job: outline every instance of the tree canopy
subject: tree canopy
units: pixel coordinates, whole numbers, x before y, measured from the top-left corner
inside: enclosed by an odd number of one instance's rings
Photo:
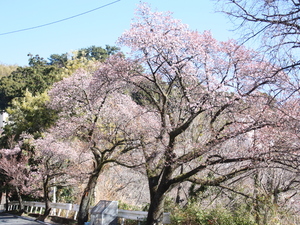
[[[10,82],[22,81],[21,77],[25,76],[24,84],[19,84],[20,97],[13,100],[11,107],[7,108],[11,115],[11,123],[7,127],[11,129],[11,134],[45,132],[32,142],[37,154],[33,155],[39,163],[39,169],[43,175],[45,201],[48,201],[49,187],[55,176],[62,172],[68,175],[85,171],[87,179],[85,186],[82,190],[80,207],[78,215],[78,224],[82,225],[88,220],[88,212],[100,174],[113,165],[120,165],[138,171],[145,176],[150,196],[147,225],[161,225],[167,195],[177,186],[191,182],[191,197],[213,185],[251,199],[254,211],[259,214],[259,207],[270,199],[279,206],[279,194],[299,186],[298,178],[299,170],[299,104],[296,74],[297,63],[293,64],[292,60],[271,59],[270,55],[248,48],[234,40],[220,42],[214,39],[211,33],[206,31],[202,33],[192,30],[185,24],[173,18],[172,13],[153,11],[147,3],[140,3],[131,26],[118,40],[118,45],[130,48],[131,52],[128,56],[118,53],[118,48],[108,46],[104,49],[93,46],[79,50],[70,60],[68,54],[52,55],[48,62],[38,56],[30,56],[29,67],[20,68],[10,75]],[[226,1],[243,10],[240,13],[234,10],[230,12],[250,21],[259,16],[260,12],[249,17],[247,1]],[[275,7],[269,12],[274,12],[276,4],[283,1],[276,0],[271,2],[259,1],[260,5],[253,5],[249,10],[263,5]],[[28,69],[37,82],[35,87],[30,76],[27,82],[26,73]],[[245,182],[246,190],[236,189],[235,184],[241,184]],[[276,182],[280,173],[284,179]],[[257,217],[256,222],[260,225],[262,220]],[[52,73],[42,71],[53,68]],[[264,30],[275,25],[271,23]],[[30,88],[21,89],[28,84]],[[49,97],[43,93],[48,90]],[[85,164],[79,170],[80,163]],[[201,185],[196,191],[195,185]]]
[[[299,55],[299,42],[298,40],[300,32],[299,15],[299,2],[292,0],[252,0],[248,1],[244,0],[228,0],[226,1],[218,1],[220,6],[219,10],[228,15],[234,22],[236,29],[240,32],[241,40],[245,44],[250,43],[251,46],[255,47],[271,62],[277,65],[277,69],[272,72],[273,73],[283,72],[289,75],[290,79],[283,82],[280,88],[285,92],[287,98],[292,94],[298,95],[299,87],[299,68],[300,64]]]
[[[5,76],[0,79],[0,110],[5,110],[9,105],[14,98],[19,97],[23,97],[26,91],[28,91],[34,95],[43,93],[50,86],[54,83],[62,79],[61,74],[62,73],[61,69],[51,65],[47,65],[47,62],[39,56],[35,56],[29,55],[29,67],[19,67],[9,75]]]
[[[0,64],[0,77],[7,76],[11,74],[11,72],[13,72],[17,67],[17,65],[10,65]]]
[[[151,199],[147,221],[148,225],[160,223],[162,217],[165,195],[176,184],[189,180],[204,184],[217,183],[237,172],[251,168],[253,158],[256,156],[254,151],[242,149],[234,145],[234,140],[264,127],[275,125],[278,118],[272,107],[272,98],[279,93],[276,88],[285,77],[284,73],[269,74],[277,67],[266,61],[261,54],[245,47],[232,40],[221,42],[216,41],[209,32],[200,33],[189,29],[188,26],[173,18],[171,13],[153,12],[147,4],[141,4],[130,29],[120,37],[119,43],[132,49],[131,60],[142,66],[144,70],[131,69],[135,72],[120,74],[127,82],[146,97],[147,101],[144,107],[156,114],[158,128],[144,139],[144,152],[145,168],[148,180]],[[224,170],[216,180],[208,180],[203,177],[197,178],[197,174],[205,174],[219,164],[231,169]],[[226,151],[226,146],[231,143],[231,151]]]
[[[14,69],[10,69],[11,73],[4,74],[5,76],[0,77],[0,110],[3,111],[10,105],[12,99],[16,97],[23,97],[26,90],[34,95],[43,93],[45,91],[54,83],[69,75],[79,68],[84,66],[88,66],[88,62],[93,60],[98,61],[104,61],[109,55],[113,55],[119,51],[118,47],[106,45],[105,48],[93,46],[86,48],[82,48],[70,55],[68,53],[58,54],[52,54],[48,60],[45,59],[37,55],[28,54],[29,57],[28,62],[29,66],[23,67],[18,67]],[[8,67],[2,67],[6,68],[6,71]]]

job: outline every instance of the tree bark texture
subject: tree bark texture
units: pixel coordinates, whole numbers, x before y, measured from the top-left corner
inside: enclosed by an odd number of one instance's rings
[[[98,178],[100,174],[101,170],[102,167],[98,166],[93,172],[89,179],[88,183],[85,189],[84,188],[84,193],[82,196],[78,214],[78,220],[77,218],[78,225],[84,225],[84,223],[88,221],[89,215],[89,208],[92,202],[91,202],[93,199],[95,187],[97,183]]]
[[[163,224],[163,217],[164,209],[165,195],[169,188],[169,185],[165,182],[169,180],[164,176],[161,177],[159,176],[155,177],[150,177],[148,178],[150,193],[150,205],[148,213],[146,225],[159,225]]]
[[[43,184],[44,194],[45,210],[43,216],[42,215],[39,219],[42,221],[44,221],[50,214],[51,209],[50,205],[49,196],[49,180],[50,180],[48,176],[46,176],[46,178],[44,180]]]
[[[18,198],[19,206],[19,211],[23,211],[24,210],[24,206],[21,194],[19,189],[17,186],[15,187]]]

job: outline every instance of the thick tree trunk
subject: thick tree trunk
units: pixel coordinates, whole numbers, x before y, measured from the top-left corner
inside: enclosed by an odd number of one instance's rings
[[[170,187],[166,184],[168,179],[167,180],[166,176],[161,177],[157,176],[158,177],[148,177],[148,181],[150,193],[150,205],[147,218],[146,225],[161,225],[163,221],[164,205],[165,199],[165,195],[169,188]]]
[[[166,152],[166,161],[168,165],[165,165],[160,174],[156,176],[148,176],[148,182],[150,194],[150,205],[147,218],[146,225],[159,225],[163,224],[164,202],[165,204],[165,195],[168,191],[170,187],[170,183],[169,182],[171,178],[173,171],[171,164],[172,166],[172,160],[171,155],[172,144],[169,144],[169,151]],[[147,173],[150,174],[152,173]]]
[[[151,200],[149,209],[147,219],[146,225],[161,225],[163,221],[164,205],[165,197],[164,193],[161,193],[157,192],[151,196]]]
[[[51,210],[49,196],[49,179],[50,178],[46,177],[43,182],[44,199],[45,205],[45,210],[43,215],[38,218],[39,220],[44,221],[50,214]]]
[[[44,214],[45,218],[49,215],[51,210],[49,198],[49,190],[48,183],[49,181],[47,177],[45,184],[44,182],[44,196],[45,206],[45,210]]]
[[[22,198],[20,191],[18,187],[15,187],[18,199],[19,205],[19,211],[22,212],[24,211],[24,206]]]
[[[92,199],[93,201],[95,187],[97,183],[98,178],[100,174],[101,170],[102,167],[98,166],[93,172],[89,179],[88,183],[86,187],[82,196],[78,214],[78,220],[77,218],[78,225],[84,225],[84,223],[88,221],[89,211],[89,210],[91,203]]]

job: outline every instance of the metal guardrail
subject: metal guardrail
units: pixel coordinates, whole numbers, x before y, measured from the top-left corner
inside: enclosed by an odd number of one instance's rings
[[[118,217],[118,202],[116,201],[110,201],[102,200],[96,204],[92,209],[90,214],[92,215],[90,217],[91,219],[90,225],[117,225]]]
[[[143,221],[147,218],[148,214],[148,212],[142,211],[137,211],[125,210],[119,209],[118,212],[118,217],[121,218],[133,220]],[[163,224],[170,224],[171,222],[170,217],[170,213],[164,213],[163,216]]]
[[[74,213],[73,219],[76,220],[78,211],[79,211],[79,205],[75,204],[67,203],[50,203],[50,207],[52,208],[50,215],[53,215],[53,210],[58,210],[57,216],[61,216],[62,210],[66,210],[65,217],[68,218],[71,211],[75,212]],[[124,219],[128,219],[132,220],[143,221],[147,218],[148,212],[142,211],[134,211],[128,210],[118,209],[118,217]],[[45,203],[41,202],[34,202],[24,201],[23,203],[26,210],[31,213],[36,212],[37,212],[42,215],[43,210],[45,207]],[[8,210],[14,210],[18,209],[20,203],[16,202],[9,202],[8,205]],[[163,216],[163,224],[169,224],[171,223],[170,214],[171,213],[164,213]],[[3,210],[5,210],[5,205],[0,205],[0,211],[3,207]]]

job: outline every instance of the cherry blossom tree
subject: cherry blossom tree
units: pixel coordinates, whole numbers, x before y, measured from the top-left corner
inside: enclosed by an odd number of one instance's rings
[[[280,212],[280,210],[289,211],[293,216],[297,216],[297,212],[300,208],[298,204],[294,204],[299,198],[298,191],[300,182],[299,177],[300,160],[299,123],[300,116],[298,107],[299,103],[299,99],[295,97],[290,97],[287,101],[281,104],[274,104],[277,109],[277,122],[276,126],[270,126],[257,130],[252,133],[250,146],[252,151],[259,155],[262,160],[260,163],[254,162],[259,166],[252,171],[252,175],[246,177],[242,180],[248,179],[247,184],[250,189],[250,193],[248,188],[249,199],[253,199],[252,205],[255,213],[255,217],[257,224],[267,224],[270,220],[274,220],[274,212]],[[248,183],[252,178],[252,183]]]
[[[15,148],[11,149],[1,149],[0,152],[1,156],[0,167],[1,172],[6,176],[6,181],[4,185],[12,187],[15,191],[16,195],[17,193],[20,208],[20,210],[24,210],[24,207],[22,199],[22,194],[29,194],[34,195],[33,191],[35,187],[34,182],[35,181],[34,177],[28,175],[31,173],[30,168],[28,164],[28,156],[21,153],[19,146],[15,146]]]
[[[131,48],[131,60],[142,66],[143,70],[137,69],[128,74],[123,74],[123,79],[133,86],[134,96],[138,96],[138,103],[157,115],[159,127],[154,136],[148,136],[143,140],[143,152],[151,199],[147,221],[148,225],[161,224],[165,197],[167,192],[171,190],[174,185],[187,180],[210,184],[214,182],[203,177],[197,178],[197,174],[211,168],[215,165],[224,165],[228,168],[216,183],[221,182],[227,177],[252,166],[252,161],[255,156],[254,152],[245,153],[239,146],[226,150],[226,144],[235,139],[267,126],[275,126],[277,115],[271,104],[278,93],[274,85],[287,79],[284,73],[279,73],[275,65],[266,62],[260,54],[243,46],[232,40],[225,42],[217,42],[209,32],[200,33],[189,29],[188,26],[173,18],[170,12],[152,12],[147,4],[142,3],[137,10],[136,16],[129,30],[122,35],[119,40],[120,44]]]
[[[153,122],[147,125],[147,121],[151,121],[151,112],[148,112],[132,100],[126,93],[125,82],[120,77],[129,73],[135,64],[125,60],[121,54],[112,56],[104,63],[99,64],[94,72],[82,70],[78,70],[75,74],[55,84],[49,94],[51,99],[50,104],[51,108],[59,111],[60,118],[55,126],[52,130],[62,140],[75,140],[80,143],[76,149],[76,156],[80,157],[84,154],[89,154],[91,164],[87,184],[82,195],[78,217],[78,224],[82,224],[87,221],[89,208],[93,200],[94,191],[99,176],[109,164],[116,163],[129,167],[141,164],[139,154],[137,150],[140,144],[139,137],[145,135],[145,132],[151,132]],[[127,154],[127,158],[122,157]]]
[[[288,92],[287,97],[294,94],[299,97],[299,68],[300,64],[299,57],[299,43],[298,39],[300,34],[299,29],[299,2],[292,0],[252,0],[248,1],[244,0],[227,0],[225,1],[219,1],[216,9],[228,15],[240,36],[242,42],[255,47],[265,55],[267,59],[278,65],[278,70],[272,71],[275,73],[282,71],[288,74],[290,78],[289,82],[281,86],[282,89]]]
[[[262,0],[253,0],[249,1],[239,0],[229,0],[227,1],[218,1],[217,10],[221,11],[229,16],[236,28],[237,33],[239,33],[242,41],[247,44],[255,46],[264,56],[277,65],[278,69],[272,73],[285,72],[290,79],[280,84],[280,88],[284,94],[277,101],[277,106],[281,113],[285,115],[285,120],[280,125],[279,129],[268,128],[261,132],[256,137],[258,143],[265,148],[268,148],[272,159],[276,159],[276,166],[282,168],[287,173],[292,172],[295,176],[294,182],[289,182],[288,177],[284,175],[284,182],[290,184],[280,190],[292,190],[298,183],[299,178],[298,174],[299,162],[299,139],[298,135],[299,125],[299,112],[298,114],[299,94],[299,44],[298,40],[299,36],[299,2],[291,0],[281,1],[283,0],[274,0],[270,1]]]
[[[32,170],[37,178],[37,182],[43,194],[42,194],[45,204],[45,210],[43,215],[39,220],[44,220],[49,214],[51,210],[50,203],[50,188],[57,186],[73,186],[77,184],[76,181],[77,175],[75,171],[80,172],[80,171],[76,165],[76,156],[74,149],[77,142],[62,141],[59,137],[55,136],[55,132],[51,132],[51,128],[49,131],[44,133],[42,137],[35,139],[29,135],[27,135],[26,140],[27,144],[34,147],[34,153],[31,159],[31,164]]]
[[[1,152],[2,157],[0,167],[3,172],[7,177],[7,185],[14,188],[17,194],[19,201],[21,211],[24,209],[23,203],[21,195],[28,195],[42,197],[44,198],[45,206],[44,216],[39,219],[44,220],[49,214],[51,209],[50,206],[50,195],[49,197],[50,188],[56,185],[68,185],[70,186],[75,184],[74,173],[75,169],[74,166],[75,162],[72,151],[75,148],[71,145],[77,143],[73,142],[67,142],[59,141],[59,138],[55,137],[50,133],[45,133],[43,137],[35,140],[32,135],[24,134],[22,136],[22,142],[21,147],[16,147],[13,149],[2,149]],[[26,146],[30,148],[30,151],[26,151]]]

